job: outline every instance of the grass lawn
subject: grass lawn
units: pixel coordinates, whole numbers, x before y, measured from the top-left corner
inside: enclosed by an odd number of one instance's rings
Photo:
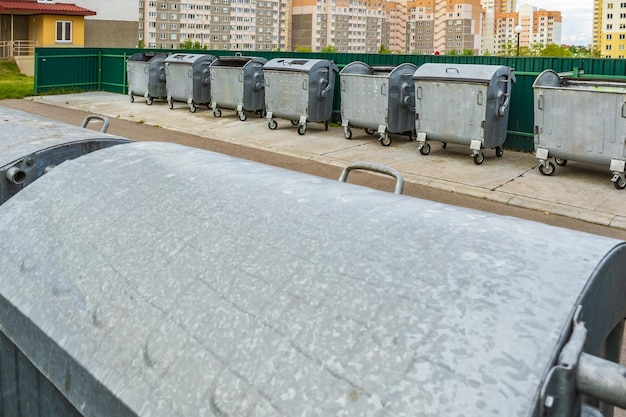
[[[0,99],[15,98],[22,98],[28,96],[32,96],[34,92],[34,77],[30,77],[20,73],[19,69],[13,60],[2,58],[4,59],[0,59]]]

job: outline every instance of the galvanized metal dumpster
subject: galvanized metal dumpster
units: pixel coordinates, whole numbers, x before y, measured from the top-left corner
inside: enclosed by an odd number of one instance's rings
[[[154,98],[163,99],[167,97],[166,78],[165,65],[163,61],[167,58],[167,54],[153,53],[136,53],[126,60],[128,92],[131,103],[134,102],[134,96],[141,96],[145,98],[147,105],[152,105]]]
[[[303,136],[306,132],[307,122],[323,123],[325,130],[328,130],[328,121],[332,114],[333,106],[335,80],[338,69],[334,62],[324,59],[296,59],[276,58],[267,62],[263,67],[265,86],[265,108],[267,112],[268,127],[273,130],[278,127],[275,117],[291,120],[292,125],[298,126],[298,133]]]
[[[221,108],[235,109],[240,120],[245,121],[247,117],[245,111],[252,111],[264,117],[265,97],[263,65],[267,62],[267,59],[260,57],[226,56],[215,60],[211,65],[211,77],[213,85],[211,93],[212,108],[215,117],[222,117]]]
[[[170,110],[174,107],[173,102],[178,101],[187,103],[189,109],[192,113],[196,112],[196,106],[201,105],[205,105],[210,109],[211,91],[210,66],[216,57],[209,54],[196,54],[176,53],[169,56],[164,60],[166,68],[167,88],[167,99]]]
[[[414,137],[415,121],[415,93],[413,77],[417,67],[409,63],[404,63],[394,67],[384,66],[371,66],[359,61],[355,61],[344,67],[340,73],[341,99],[341,111],[342,125],[346,139],[352,139],[351,126],[364,128],[369,135],[378,132],[380,141],[383,146],[388,146],[392,143],[388,133],[399,134],[406,134],[411,141]]]
[[[97,150],[130,141],[124,138],[35,116],[28,113],[0,106],[0,205],[50,170],[66,161]],[[90,115],[82,125],[86,125],[92,119],[104,119],[101,115]],[[106,123],[108,127],[108,119],[104,118]]]
[[[506,139],[512,84],[515,80],[514,70],[508,66],[461,64],[427,64],[420,66],[415,72],[414,77],[416,96],[416,125],[418,148],[422,155],[430,154],[430,146],[426,140],[436,140],[442,142],[444,148],[447,143],[456,143],[470,146],[474,163],[478,165],[482,164],[485,157],[481,149],[495,148],[496,157],[501,157],[503,153],[502,146]]]
[[[555,165],[547,159],[553,157],[558,165],[565,166],[569,159],[608,167],[613,174],[611,180],[617,189],[624,189],[626,185],[625,173],[626,151],[626,80],[588,80],[562,76],[551,70],[546,70],[537,77],[533,85],[535,107],[534,112],[535,123],[534,138],[536,155],[540,162],[539,171],[544,175],[554,175]]]
[[[0,207],[0,331],[59,392],[85,416],[369,416],[579,416],[582,396],[603,385],[588,379],[595,355],[615,359],[626,311],[626,243],[615,240],[512,218],[455,207],[319,178],[174,144],[141,142],[112,147],[64,163]],[[7,404],[32,381],[17,373],[2,375],[2,405]],[[607,390],[594,394],[614,403],[626,400],[625,392]],[[618,367],[602,375],[613,383],[624,369]],[[454,256],[427,256],[423,253],[446,253],[455,248]]]

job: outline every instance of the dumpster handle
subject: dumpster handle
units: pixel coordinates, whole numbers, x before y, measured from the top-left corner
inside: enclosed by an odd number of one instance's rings
[[[446,72],[450,72],[448,71],[452,70],[456,71],[457,74],[460,73],[458,69],[459,68],[450,67],[448,68],[446,68]]]
[[[621,114],[622,118],[626,118],[626,102],[622,104],[622,109]]]
[[[394,177],[396,180],[396,184],[394,192],[396,194],[402,194],[404,182],[403,177],[400,172],[392,168],[381,165],[365,162],[355,162],[345,167],[338,181],[346,182],[349,172],[356,169],[365,170],[385,174]]]
[[[103,125],[100,131],[105,134],[110,124],[110,121],[107,116],[92,114],[86,117],[83,122],[81,126],[82,128],[86,128],[90,121],[97,119],[102,121]]]
[[[543,96],[541,93],[538,98],[537,106],[538,110],[543,110],[544,102]]]

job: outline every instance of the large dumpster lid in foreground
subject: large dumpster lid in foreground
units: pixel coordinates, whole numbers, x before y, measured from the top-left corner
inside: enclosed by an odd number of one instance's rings
[[[85,415],[107,415],[124,406],[129,415],[170,416],[526,416],[539,415],[540,389],[568,337],[575,311],[580,307],[589,332],[585,348],[594,353],[607,333],[626,316],[625,294],[626,247],[616,240],[382,192],[166,143],[135,143],[102,150],[63,164],[0,207],[0,328]]]
[[[468,64],[440,63],[425,63],[417,68],[414,74],[414,80],[437,80],[455,82],[489,83],[494,79],[500,76],[511,77],[514,82],[515,78],[513,69],[506,66],[490,65]]]

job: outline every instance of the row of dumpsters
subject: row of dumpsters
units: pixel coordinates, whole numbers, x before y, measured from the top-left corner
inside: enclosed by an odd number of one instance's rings
[[[206,105],[219,118],[223,109],[233,109],[243,122],[250,111],[268,119],[268,129],[278,129],[277,119],[289,120],[301,136],[306,133],[308,123],[323,123],[326,130],[332,114],[336,80],[339,79],[341,122],[345,139],[352,139],[352,128],[363,128],[368,134],[377,135],[383,147],[392,144],[390,135],[403,135],[417,140],[419,153],[429,155],[433,140],[445,147],[449,142],[469,146],[475,164],[481,165],[485,158],[483,149],[494,149],[497,157],[503,156],[515,73],[509,66],[429,63],[417,67],[409,62],[394,66],[372,66],[356,60],[340,70],[332,61],[322,59],[275,58],[268,61],[264,58],[239,56],[218,57],[208,54],[175,53],[171,54],[137,53],[127,60],[128,93],[133,102],[135,96],[143,96],[149,106],[156,99],[166,100],[171,110],[176,102],[186,103],[192,113],[201,105]],[[614,186],[618,189],[626,188],[626,83],[622,81],[592,80],[564,76],[547,69],[534,81],[534,109],[528,109],[528,117],[534,117],[534,145],[542,175],[553,175],[557,165],[564,166],[571,160],[603,165],[610,169]]]
[[[335,181],[171,143],[134,141],[89,129],[65,124],[0,106],[0,413],[8,417],[243,417],[400,416],[423,417],[612,417],[615,406],[626,409],[626,367],[619,364],[626,316],[626,243],[619,240],[375,190]]]

